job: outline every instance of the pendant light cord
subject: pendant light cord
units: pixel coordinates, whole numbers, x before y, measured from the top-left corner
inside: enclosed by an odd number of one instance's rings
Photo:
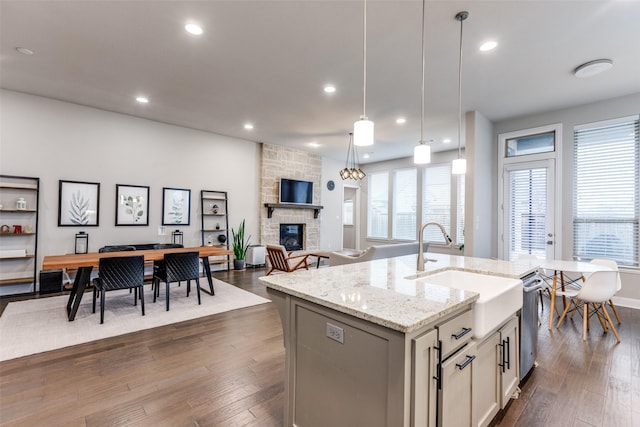
[[[366,117],[366,75],[367,53],[366,44],[367,28],[367,2],[368,1],[364,0],[363,17],[363,117]]]
[[[424,144],[423,127],[424,129],[424,118],[425,78],[425,16],[426,2],[427,1],[423,0],[422,5],[422,40],[421,47],[422,69],[421,94],[421,116],[420,135],[420,139],[419,144]]]
[[[461,105],[462,91],[461,87],[462,66],[463,33],[463,22],[468,16],[468,12],[464,11],[466,12],[461,12],[456,15],[456,19],[460,22],[460,29],[459,52],[458,82],[458,158],[461,158],[461,124],[462,120]]]

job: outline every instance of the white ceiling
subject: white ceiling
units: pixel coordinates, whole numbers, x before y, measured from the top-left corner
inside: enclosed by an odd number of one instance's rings
[[[58,1],[0,0],[1,87],[250,140],[295,147],[344,161],[350,129],[362,113],[362,0],[232,1]],[[464,24],[463,74],[463,111],[476,110],[492,121],[578,105],[640,92],[640,1],[431,1],[427,2],[425,139],[432,140],[435,152],[457,148],[457,63],[460,26],[453,16],[465,9],[471,14]],[[420,87],[421,1],[368,1],[367,116],[376,123],[376,145],[359,151],[361,163],[410,156],[420,136]],[[600,58],[612,58],[614,69],[586,80],[573,77],[572,70],[581,63]],[[197,37],[183,31],[188,20],[204,26],[204,34]],[[500,44],[494,51],[479,52],[479,43],[492,38]],[[19,54],[15,47],[25,47],[36,52],[31,57]],[[330,95],[322,91],[327,82],[336,85],[337,92]],[[138,104],[134,98],[141,93],[149,97],[149,105]],[[256,125],[250,132],[242,127],[246,121]],[[400,115],[408,120],[403,126],[394,122]],[[361,159],[365,151],[373,152],[369,160]],[[322,145],[318,148],[308,147],[309,141]],[[447,137],[453,140],[449,145],[440,142]]]

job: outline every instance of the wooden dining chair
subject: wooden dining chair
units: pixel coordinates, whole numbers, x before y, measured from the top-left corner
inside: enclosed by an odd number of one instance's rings
[[[196,282],[197,297],[199,306],[201,304],[200,285],[199,280],[200,276],[199,259],[199,252],[195,251],[190,252],[168,253],[164,255],[165,267],[164,271],[158,271],[154,272],[154,304],[156,301],[156,297],[159,296],[159,284],[161,281],[166,282],[166,310],[169,311],[170,307],[170,286],[171,282],[176,282],[187,281],[187,297],[189,296],[191,285],[191,279]]]
[[[99,268],[98,277],[93,280],[94,285],[93,294],[93,312],[95,314],[97,293],[100,292],[100,324],[104,323],[105,292],[121,289],[134,289],[134,305],[137,305],[138,295],[138,290],[140,294],[141,307],[143,316],[145,315],[143,285],[144,287],[144,257],[140,255],[138,256],[110,257],[101,258],[99,261]]]
[[[268,258],[270,263],[270,268],[266,275],[270,275],[273,271],[292,272],[304,268],[308,270],[308,258],[310,254],[293,255],[293,252],[287,252],[284,246],[280,245],[267,245],[266,249]]]

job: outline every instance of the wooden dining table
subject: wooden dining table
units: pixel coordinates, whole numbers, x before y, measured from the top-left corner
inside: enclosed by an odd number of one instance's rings
[[[551,330],[553,326],[553,321],[555,309],[557,286],[559,280],[562,291],[565,291],[565,275],[568,273],[575,273],[580,275],[579,281],[580,280],[584,281],[584,274],[599,271],[610,271],[611,269],[605,266],[586,262],[559,260],[540,260],[538,268],[546,270],[553,271],[553,277],[551,291],[551,304],[549,316],[549,330]],[[565,299],[563,295],[563,304],[567,305]]]
[[[101,258],[112,257],[142,255],[145,261],[158,261],[163,260],[165,254],[170,253],[190,252],[197,251],[202,261],[209,285],[209,291],[203,288],[201,289],[210,295],[214,294],[213,284],[209,260],[210,256],[225,256],[232,255],[233,251],[213,246],[199,246],[201,247],[173,248],[100,253],[96,252],[81,254],[72,254],[45,256],[43,260],[42,270],[63,269],[77,269],[77,271],[67,305],[68,321],[74,320],[84,292],[89,282],[93,267],[97,267]]]

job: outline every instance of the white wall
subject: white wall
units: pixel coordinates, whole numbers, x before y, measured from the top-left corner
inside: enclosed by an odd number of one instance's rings
[[[640,113],[640,93],[594,103],[572,108],[554,111],[494,123],[494,141],[497,141],[498,134],[521,130],[556,123],[562,123],[563,127],[562,144],[562,157],[558,174],[561,184],[561,193],[560,200],[562,200],[561,212],[562,248],[561,258],[567,260],[572,259],[573,240],[571,231],[573,227],[572,221],[573,151],[573,130],[576,125],[606,120],[633,115]],[[637,305],[640,309],[640,270],[636,269],[632,270],[628,269],[621,272],[623,288],[617,295],[621,298],[637,300],[625,302],[630,305]]]
[[[465,154],[467,161],[467,172],[465,180],[465,255],[486,258],[497,257],[497,242],[494,231],[496,226],[497,210],[497,195],[496,150],[492,132],[492,123],[478,112],[473,111],[465,113]]]
[[[323,158],[322,163],[321,196],[321,203],[324,207],[320,213],[321,228],[320,239],[320,249],[326,251],[336,251],[342,249],[342,198],[344,182],[339,175],[339,171],[345,166],[342,162],[327,158]],[[335,187],[333,191],[328,190],[327,183],[330,180],[334,181]]]
[[[200,245],[200,189],[228,191],[230,226],[237,227],[242,219],[246,219],[247,232],[258,237],[259,193],[259,145],[253,142],[161,123],[40,97],[2,90],[0,94],[0,169],[2,174],[41,177],[39,232],[39,266],[43,256],[74,252],[74,234],[83,230],[89,233],[89,250],[94,251],[107,244],[169,242],[171,227],[167,226],[167,236],[158,236],[158,227],[161,223],[162,187],[191,188],[191,226],[179,227],[184,233],[185,245]],[[59,179],[100,183],[100,206],[99,227],[57,227]],[[149,226],[115,227],[115,184],[145,185],[150,187],[150,211]]]

